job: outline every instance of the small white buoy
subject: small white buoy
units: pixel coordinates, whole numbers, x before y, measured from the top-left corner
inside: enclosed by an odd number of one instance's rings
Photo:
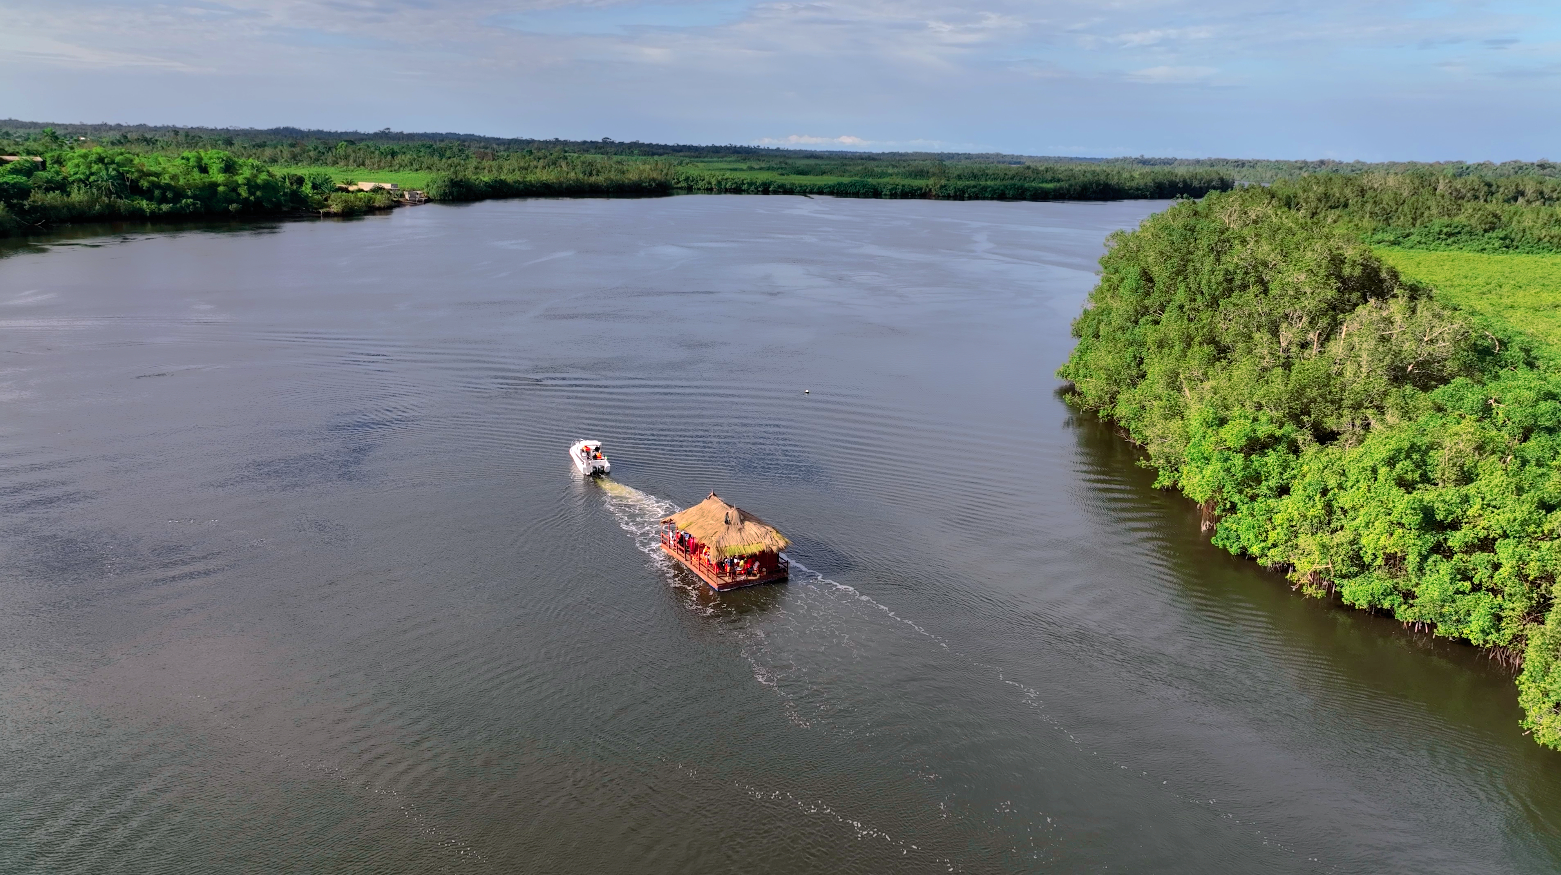
[[[804,389],[804,394],[810,394],[810,390],[808,389]]]

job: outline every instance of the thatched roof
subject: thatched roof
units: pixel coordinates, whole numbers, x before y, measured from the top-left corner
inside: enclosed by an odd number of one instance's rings
[[[680,530],[688,532],[719,556],[737,556],[769,551],[781,551],[789,545],[789,540],[777,530],[751,514],[725,502],[712,492],[709,497],[697,505],[665,518],[662,522],[671,522]]]

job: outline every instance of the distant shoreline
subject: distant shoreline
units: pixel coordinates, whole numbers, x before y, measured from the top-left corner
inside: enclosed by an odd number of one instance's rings
[[[684,193],[781,194],[867,198],[1032,201],[1194,198],[1236,186],[1235,176],[1217,167],[1174,162],[1031,158],[975,154],[802,152],[742,147],[687,147],[603,142],[577,143],[380,134],[345,137],[327,132],[194,130],[117,126],[67,126],[59,130],[33,123],[0,122],[0,155],[38,157],[43,161],[0,165],[0,234],[26,233],[81,221],[222,215],[281,216],[296,212],[349,215],[393,206],[381,192],[341,191],[342,183],[382,182],[425,191],[432,201],[468,201],[516,197],[660,196]]]
[[[212,230],[229,227],[234,229],[287,222],[320,221],[357,221],[373,216],[385,216],[408,205],[399,203],[391,206],[370,209],[350,215],[321,214],[313,211],[231,216],[195,216],[133,217],[77,221],[22,233],[0,236],[0,258],[7,244],[45,243],[46,239],[81,240],[130,233],[144,234]],[[676,191],[663,194],[614,193],[567,195],[535,195],[488,198],[470,201],[430,201],[419,206],[464,206],[491,201],[544,200],[629,200],[716,196],[747,196],[751,193]],[[1119,198],[1114,199],[1063,199],[1040,201],[983,201],[1004,203],[1101,204],[1151,198]],[[815,195],[776,193],[776,197],[836,197],[831,195]],[[873,199],[842,197],[847,200],[869,200]]]

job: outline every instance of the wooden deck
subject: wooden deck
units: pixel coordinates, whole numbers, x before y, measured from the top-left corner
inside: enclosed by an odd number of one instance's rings
[[[789,576],[789,565],[785,559],[781,557],[779,567],[772,571],[756,575],[736,575],[724,574],[711,565],[684,551],[678,550],[670,545],[663,538],[661,545],[663,551],[694,573],[715,590],[722,591],[787,580]]]

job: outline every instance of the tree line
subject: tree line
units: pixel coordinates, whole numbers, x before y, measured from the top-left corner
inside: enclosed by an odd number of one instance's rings
[[[183,130],[106,133],[95,140],[43,128],[0,133],[0,152],[24,156],[0,169],[0,233],[16,233],[70,222],[135,218],[282,215],[312,211],[348,215],[393,204],[385,192],[341,192],[336,184],[373,171],[414,171],[431,174],[426,194],[433,200],[462,201],[525,196],[656,196],[683,192],[830,195],[844,197],[1034,200],[1197,197],[1235,185],[1230,177],[1208,170],[1107,167],[1091,163],[1056,164],[875,156],[789,156],[757,160],[753,149],[728,151],[719,162],[704,154],[642,154],[574,150],[529,141],[497,142],[477,139],[338,141],[304,137],[282,140]],[[309,174],[282,173],[272,167],[325,167]]]
[[[1327,160],[1295,160],[1208,158],[1200,159],[1139,157],[1100,158],[1101,163],[1122,166],[1167,168],[1200,168],[1222,172],[1233,177],[1241,184],[1265,184],[1316,174],[1350,175],[1428,172],[1439,176],[1500,178],[1517,176],[1561,178],[1561,163],[1541,159],[1537,161],[1475,162],[1458,161],[1418,162],[1401,161],[1375,162]]]

